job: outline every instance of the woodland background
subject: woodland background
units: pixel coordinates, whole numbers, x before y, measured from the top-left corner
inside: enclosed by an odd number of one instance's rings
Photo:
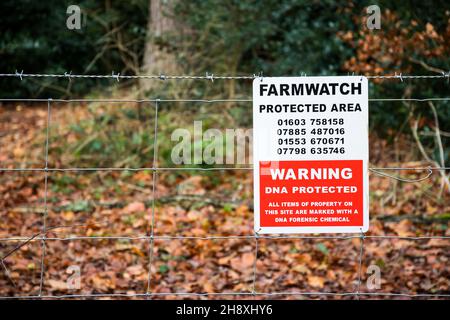
[[[153,0],[77,1],[83,12],[82,30],[68,30],[66,9],[73,1],[23,1],[2,0],[0,4],[0,72],[99,74],[119,73],[123,75],[153,74],[180,75],[250,75],[262,72],[266,76],[297,75],[325,75],[442,74],[450,71],[450,6],[447,1],[271,1],[232,0],[174,1]],[[0,239],[14,237],[19,240],[0,241],[0,256],[5,267],[0,270],[0,296],[35,295],[39,292],[42,248],[40,241],[23,242],[28,238],[40,233],[43,227],[43,216],[48,212],[47,227],[61,227],[47,233],[47,237],[96,236],[108,237],[123,236],[137,239],[91,239],[68,241],[47,240],[43,295],[114,293],[145,293],[147,288],[150,249],[148,241],[138,238],[149,234],[152,198],[156,197],[155,234],[177,236],[252,235],[252,171],[171,171],[158,174],[154,195],[152,171],[51,172],[48,178],[47,209],[44,203],[44,173],[0,171]],[[137,168],[153,166],[154,126],[154,104],[53,103],[50,126],[49,167],[102,167]],[[250,239],[189,240],[155,240],[152,269],[152,292],[248,292],[252,290],[255,243]],[[256,291],[261,292],[350,292],[355,290],[358,269],[359,239],[339,240],[261,240],[256,265]],[[450,110],[448,101],[421,102],[390,101],[370,103],[370,161],[372,167],[450,167]],[[251,97],[251,81],[161,80],[123,81],[90,79],[0,78],[0,98],[45,98],[246,99]],[[404,183],[371,173],[371,235],[420,236],[450,236],[449,170],[442,170],[422,182]],[[367,239],[365,243],[363,262],[363,284],[367,279],[366,270],[372,263],[380,267],[382,282],[377,292],[404,293],[450,293],[449,241],[445,239],[415,240]],[[0,168],[42,168],[45,158],[47,103],[0,103]],[[196,104],[180,103],[162,103],[158,119],[158,167],[172,167],[170,133],[177,128],[191,128],[194,120],[204,120],[204,128],[248,128],[252,126],[251,103]],[[417,98],[448,97],[450,88],[447,79],[372,79],[370,83],[370,98]],[[381,7],[381,30],[369,30],[366,26],[366,7],[373,4]],[[72,264],[81,267],[81,289],[68,291],[66,284]],[[427,172],[401,171],[400,176],[412,179],[422,178]],[[339,296],[280,296],[280,298],[344,298]]]

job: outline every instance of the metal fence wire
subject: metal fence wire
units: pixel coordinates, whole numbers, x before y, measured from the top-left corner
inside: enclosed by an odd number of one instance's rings
[[[155,234],[155,203],[157,199],[155,192],[158,173],[166,171],[210,171],[239,170],[252,171],[253,167],[215,167],[209,168],[187,167],[158,167],[157,163],[158,153],[157,145],[158,123],[158,110],[167,102],[217,103],[224,102],[252,102],[252,99],[107,99],[0,99],[0,102],[47,102],[47,115],[45,149],[45,160],[41,168],[0,168],[0,172],[44,172],[44,212],[42,216],[42,231],[28,238],[15,236],[0,238],[0,242],[18,242],[16,246],[0,258],[2,272],[9,276],[9,271],[5,263],[6,259],[16,251],[29,243],[39,241],[41,246],[39,294],[35,295],[0,296],[0,299],[57,299],[80,298],[150,298],[159,296],[212,297],[240,296],[249,298],[261,296],[270,298],[280,296],[339,297],[353,297],[358,299],[362,296],[372,297],[379,296],[385,297],[428,298],[450,298],[450,293],[403,293],[381,292],[361,292],[364,245],[366,239],[386,239],[415,241],[437,239],[450,239],[450,236],[410,236],[368,235],[364,233],[351,235],[261,235],[257,233],[250,235],[186,236],[182,235],[168,236]],[[94,167],[82,168],[55,168],[49,167],[49,136],[52,107],[52,103],[70,103],[74,102],[85,103],[95,102],[114,103],[134,102],[139,103],[153,103],[155,109],[154,130],[153,163],[152,167],[132,168],[121,168],[117,167],[99,168]],[[89,236],[47,237],[48,233],[58,227],[48,227],[47,223],[48,211],[48,180],[50,172],[84,172],[110,171],[151,171],[153,176],[152,183],[151,216],[149,217],[150,231],[146,236]],[[138,293],[103,293],[81,294],[49,295],[43,294],[47,241],[73,241],[75,240],[143,240],[148,241],[149,247],[148,276],[146,292]],[[358,265],[356,290],[349,292],[329,292],[325,291],[309,292],[260,292],[256,291],[259,243],[261,239],[274,240],[280,239],[303,240],[307,239],[344,240],[359,239]],[[156,240],[220,240],[243,239],[254,241],[254,261],[252,267],[252,291],[246,292],[152,292],[152,272],[154,261],[153,253]],[[262,73],[245,76],[219,76],[207,73],[203,76],[175,75],[121,75],[113,72],[109,75],[78,75],[70,73],[58,74],[29,74],[17,72],[8,74],[0,74],[0,78],[16,78],[22,80],[26,78],[65,78],[69,80],[76,79],[110,79],[118,81],[122,79],[175,80],[204,80],[208,81],[223,80],[239,80],[246,81],[264,77]],[[448,171],[450,167],[443,166],[425,167],[370,167],[370,171],[381,176],[408,183],[415,183],[423,181],[431,177],[434,173]],[[388,79],[402,81],[408,79],[426,80],[435,79],[442,79],[449,83],[450,72],[433,75],[406,75],[398,74],[365,76],[370,79]],[[429,101],[449,101],[450,97],[437,97],[433,98],[369,98],[369,102],[408,101],[424,102]],[[395,172],[399,174],[405,170],[423,172],[425,176],[418,179],[406,179],[398,175],[391,175],[386,172]],[[63,226],[69,228],[74,226]]]

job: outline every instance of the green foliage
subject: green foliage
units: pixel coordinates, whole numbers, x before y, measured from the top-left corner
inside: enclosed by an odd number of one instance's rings
[[[50,153],[55,155],[55,159],[63,159],[65,165],[86,165],[100,167],[125,167],[152,166],[153,156],[153,143],[154,139],[153,128],[154,123],[152,111],[147,111],[138,116],[140,106],[118,106],[91,106],[83,119],[67,128],[59,128],[56,124],[50,138],[52,142]],[[71,137],[69,142],[67,135]]]
[[[20,0],[1,0],[0,5],[2,16],[0,23],[0,73],[22,72],[29,73],[54,73],[63,74],[71,71],[78,74],[89,73],[105,74],[114,71],[123,74],[134,74],[133,65],[138,65],[142,56],[145,39],[148,0],[125,0],[105,1],[82,0],[75,2],[83,11],[83,21],[81,30],[70,30],[66,27],[67,7],[74,3],[68,0],[50,0],[42,1]],[[90,92],[96,86],[109,84],[112,82],[95,80],[71,81],[64,79],[24,79],[22,82],[18,79],[1,78],[0,83],[0,95],[4,97],[38,97],[79,95]],[[118,47],[119,36],[123,45],[132,55],[125,52]]]
[[[61,210],[68,211],[72,211],[76,213],[81,212],[90,212],[94,209],[89,201],[85,200],[81,200],[70,203],[59,209]]]
[[[326,256],[329,254],[329,251],[327,247],[322,243],[318,243],[316,246],[316,248]]]
[[[351,53],[336,36],[336,31],[343,27],[352,24],[349,19],[336,19],[335,13],[339,6],[337,1],[301,1],[287,0],[283,1],[271,0],[262,2],[233,0],[226,3],[217,0],[199,1],[179,1],[176,14],[182,16],[191,29],[196,30],[191,35],[190,41],[194,49],[201,50],[203,54],[195,56],[207,70],[216,70],[218,64],[223,63],[223,68],[229,72],[238,71],[246,73],[254,73],[262,70],[269,75],[298,75],[303,72],[311,74],[328,74],[336,72],[340,66],[340,61]],[[191,55],[186,54],[183,58],[189,60]],[[177,44],[181,40],[176,38]]]

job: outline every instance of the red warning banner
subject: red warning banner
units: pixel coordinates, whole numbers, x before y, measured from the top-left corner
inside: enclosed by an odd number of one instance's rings
[[[363,188],[363,160],[314,160],[302,161],[284,161],[260,162],[259,168],[260,196],[260,227],[363,227],[363,220],[364,191]]]

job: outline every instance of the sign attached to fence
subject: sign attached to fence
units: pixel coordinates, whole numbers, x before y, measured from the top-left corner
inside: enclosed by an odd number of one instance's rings
[[[368,230],[369,223],[368,148],[368,79],[360,76],[340,76],[338,77],[272,77],[256,78],[253,83],[253,151],[254,173],[254,215],[255,231],[259,233],[319,233],[364,232]]]

